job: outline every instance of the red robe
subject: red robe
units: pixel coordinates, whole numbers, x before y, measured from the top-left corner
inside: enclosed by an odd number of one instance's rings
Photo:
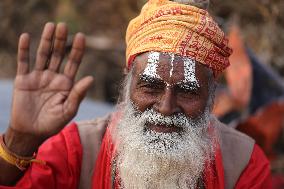
[[[80,141],[77,125],[73,123],[57,135],[46,141],[40,148],[38,152],[37,158],[46,161],[46,165],[43,165],[34,163],[26,172],[19,182],[13,187],[0,186],[0,189],[74,189],[78,188],[79,182],[82,159],[82,147]],[[255,145],[249,163],[236,184],[236,189],[267,189],[271,188],[270,169],[269,163],[262,151],[257,145]],[[95,171],[92,179],[93,183],[92,189],[110,189],[111,183],[111,160],[113,152],[113,144],[111,143],[109,130],[107,130],[102,142],[101,149],[95,167]],[[224,172],[222,162],[222,157],[219,149],[216,151],[215,160],[204,172],[205,189],[224,189]]]

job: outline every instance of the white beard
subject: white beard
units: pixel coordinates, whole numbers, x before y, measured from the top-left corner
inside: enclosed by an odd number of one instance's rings
[[[186,117],[182,114],[174,116],[164,116],[151,109],[141,113],[136,110],[130,102],[124,107],[123,116],[119,123],[112,134],[117,145],[117,149],[116,164],[121,184],[121,188],[130,189],[173,189],[177,188],[181,189],[190,188],[194,189],[196,188],[204,170],[205,162],[210,162],[214,152],[213,137],[208,134],[209,111],[207,110],[199,117],[193,120]],[[174,125],[181,128],[182,132],[164,133],[159,133],[148,129],[145,125],[147,122],[152,123],[158,123],[166,125]]]

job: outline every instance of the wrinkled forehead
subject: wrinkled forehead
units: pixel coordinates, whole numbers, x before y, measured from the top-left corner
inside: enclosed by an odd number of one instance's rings
[[[159,52],[147,52],[139,55],[135,58],[134,63],[134,75],[146,75],[150,77],[156,77],[163,80],[167,82],[174,83],[179,82],[183,80],[187,80],[189,82],[203,82],[208,80],[208,75],[209,69],[205,66],[187,57],[185,57],[171,53]]]

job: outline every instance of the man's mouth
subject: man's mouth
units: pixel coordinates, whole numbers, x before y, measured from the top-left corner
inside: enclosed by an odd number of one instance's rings
[[[175,125],[169,125],[171,126],[160,124],[147,124],[147,126],[150,130],[161,133],[171,133],[175,132],[178,133],[182,131],[182,128],[174,126]]]

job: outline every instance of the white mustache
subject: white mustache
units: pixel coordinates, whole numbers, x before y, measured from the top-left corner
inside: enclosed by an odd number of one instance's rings
[[[144,119],[145,119],[146,123],[149,123],[157,125],[164,125],[168,127],[173,127],[171,126],[177,127],[184,128],[189,125],[192,125],[192,122],[193,120],[189,118],[183,113],[179,113],[169,116],[162,115],[162,114],[158,112],[153,109],[148,109],[150,110],[147,110],[142,113],[141,114],[141,118]]]

